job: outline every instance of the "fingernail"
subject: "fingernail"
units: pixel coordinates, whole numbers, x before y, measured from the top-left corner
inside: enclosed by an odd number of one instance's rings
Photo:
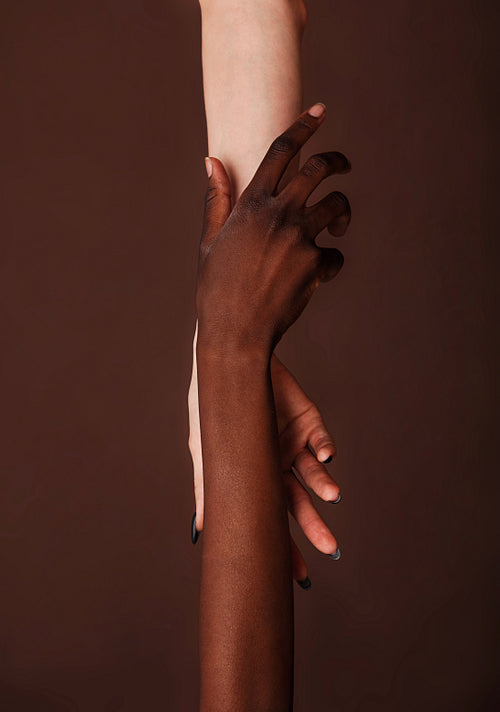
[[[196,543],[199,537],[200,532],[197,531],[196,526],[196,510],[195,512],[192,519],[191,528],[191,539],[193,544],[197,544]]]
[[[337,546],[337,550],[332,554],[327,555],[334,560],[337,560],[341,557],[340,550]]]
[[[341,494],[339,493],[338,497],[334,500],[329,500],[329,504],[330,503],[336,504],[340,502],[341,498]]]
[[[301,581],[297,581],[298,584],[302,589],[307,590],[311,588],[311,581],[309,577],[307,576],[304,580]]]
[[[324,114],[326,110],[326,106],[322,102],[318,102],[308,109],[308,113],[312,116],[316,118],[320,117]]]
[[[205,157],[205,165],[207,173],[208,178],[210,179],[212,175],[213,168],[211,159],[209,157]]]
[[[332,455],[330,455],[327,459],[322,461],[322,462],[326,464],[327,463],[331,462],[333,458],[332,459]]]

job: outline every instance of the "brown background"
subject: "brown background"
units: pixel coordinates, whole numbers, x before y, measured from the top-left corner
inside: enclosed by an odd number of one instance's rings
[[[206,146],[200,58],[200,17],[196,1],[136,0],[20,0],[2,3],[3,221],[1,257],[3,394],[2,448],[0,709],[15,712],[195,710],[198,696],[197,603],[201,541],[194,549],[188,536],[193,506],[186,400],[194,323],[193,284],[206,179],[203,164]],[[494,107],[498,99],[493,52],[498,17],[492,2],[386,0],[379,3],[309,0],[309,22],[304,41],[305,106],[320,98],[329,108],[328,120],[304,152],[338,148],[351,157],[353,174],[330,182],[349,194],[354,215],[348,236],[341,240],[346,265],[335,282],[319,289],[307,311],[279,345],[278,352],[322,410],[340,449],[333,468],[344,495],[340,506],[317,505],[339,538],[343,558],[336,564],[319,553],[293,528],[309,563],[313,589],[296,592],[296,711],[358,712],[495,709],[496,586],[492,575],[500,548],[493,528],[499,500],[494,399],[497,374],[494,300],[498,269]]]

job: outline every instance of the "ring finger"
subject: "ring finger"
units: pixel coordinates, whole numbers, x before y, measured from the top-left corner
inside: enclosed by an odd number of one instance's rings
[[[349,202],[346,196],[339,191],[334,191],[315,204],[305,208],[305,221],[309,236],[313,239],[327,226],[331,235],[338,236],[342,236],[346,231],[351,218],[351,210]]]
[[[288,470],[284,474],[286,488],[288,501],[288,507],[290,512],[304,532],[309,541],[320,551],[328,555],[334,554],[337,550],[337,540],[328,527],[315,508],[313,504],[311,496],[299,481],[292,471]]]

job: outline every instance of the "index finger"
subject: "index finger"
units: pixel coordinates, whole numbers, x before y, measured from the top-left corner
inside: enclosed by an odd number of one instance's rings
[[[281,134],[273,141],[248,186],[250,190],[255,189],[264,190],[270,193],[274,192],[282,176],[291,160],[322,123],[326,108],[323,103],[318,102],[302,113],[288,129]]]

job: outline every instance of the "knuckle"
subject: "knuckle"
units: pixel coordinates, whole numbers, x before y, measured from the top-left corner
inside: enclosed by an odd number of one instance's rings
[[[341,203],[345,205],[349,205],[349,202],[346,196],[342,192],[338,191],[334,191],[332,194],[332,199],[336,201],[337,203]]]
[[[317,545],[323,548],[325,547],[325,537],[324,526],[319,518],[319,514],[315,511],[307,514],[303,519],[303,528],[308,530],[308,532]]]
[[[315,449],[317,453],[324,448],[328,448],[333,450],[332,456],[334,457],[336,454],[336,449],[334,444],[331,438],[327,436],[325,436],[318,439],[315,444]],[[322,464],[318,466],[322,469]]]
[[[211,207],[211,205],[212,201],[216,198],[217,194],[217,189],[213,186],[208,186],[205,193],[205,202],[206,208]]]
[[[304,128],[310,130],[314,129],[314,123],[311,121],[306,118],[308,117],[302,117],[297,120],[295,126],[298,128]]]
[[[312,159],[316,166],[318,170],[324,171],[331,169],[332,165],[332,155],[326,152],[313,155]]]
[[[309,437],[310,441],[313,441],[315,450],[318,450],[325,445],[330,443],[331,439],[323,433],[325,429],[322,420],[319,421],[310,432]]]
[[[270,152],[275,155],[282,156],[283,154],[287,154],[293,151],[294,147],[294,142],[288,134],[284,133],[277,137],[272,143],[270,147]]]
[[[306,175],[317,175],[318,173],[327,175],[334,172],[344,170],[348,165],[346,157],[341,153],[335,151],[331,152],[324,152],[313,155],[306,163],[303,168]]]
[[[319,154],[309,158],[302,168],[302,172],[304,176],[309,177],[314,177],[319,173],[324,171],[327,167],[324,159],[321,154]]]
[[[302,470],[304,474],[308,477],[312,476],[313,475],[322,473],[322,471],[321,467],[317,461],[313,461],[306,465]]]
[[[289,213],[287,205],[282,203],[279,198],[274,198],[267,214],[267,221],[268,227],[271,232],[285,232],[289,235],[294,234],[296,225]]]
[[[267,227],[266,232],[277,236],[279,235],[288,239],[292,233],[292,231],[287,223],[286,217],[280,212],[274,211],[268,216]]]
[[[333,193],[329,194],[325,200],[325,206],[330,212],[332,216],[332,219],[343,216],[351,216],[351,210],[349,202],[346,196],[339,191],[334,191]]]
[[[254,213],[263,209],[267,205],[269,197],[265,189],[255,188],[250,191],[243,193],[233,211],[236,214],[247,211]]]

